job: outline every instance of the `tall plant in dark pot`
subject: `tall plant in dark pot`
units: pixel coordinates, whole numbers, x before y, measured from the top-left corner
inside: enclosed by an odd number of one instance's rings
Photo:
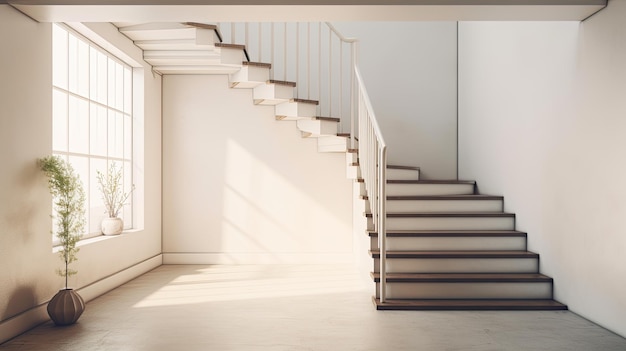
[[[53,197],[53,206],[56,225],[54,232],[60,243],[59,255],[64,263],[64,268],[57,269],[57,274],[65,278],[65,288],[60,290],[48,303],[47,310],[50,317],[56,325],[70,325],[77,321],[85,309],[85,303],[81,296],[74,290],[68,287],[68,278],[78,272],[70,268],[70,264],[77,260],[76,254],[80,250],[76,246],[82,235],[85,224],[85,195],[81,181],[69,163],[57,156],[49,156],[38,160],[39,167],[44,172],[48,179],[48,187]]]

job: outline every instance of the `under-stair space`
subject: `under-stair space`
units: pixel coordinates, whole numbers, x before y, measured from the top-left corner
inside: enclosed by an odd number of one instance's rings
[[[318,152],[341,152],[346,154],[346,176],[361,184],[360,190],[355,196],[355,203],[361,202],[364,209],[363,221],[367,221],[370,250],[373,266],[371,277],[377,289],[373,301],[378,310],[559,310],[568,308],[553,300],[553,280],[539,272],[539,254],[527,251],[527,233],[516,231],[515,214],[504,212],[503,197],[478,194],[475,182],[452,180],[420,180],[420,168],[406,165],[386,165],[386,224],[386,296],[381,303],[380,240],[371,209],[374,205],[364,183],[363,153],[369,152],[366,146],[359,149],[359,137],[341,131],[339,116],[322,115],[319,101],[299,98],[297,82],[274,79],[272,63],[252,62],[244,45],[222,43],[222,37],[217,26],[197,23],[154,23],[150,24],[126,24],[119,31],[132,39],[144,52],[145,60],[154,66],[155,71],[165,74],[228,74],[230,89],[252,89],[252,102],[257,105],[274,106],[276,121],[292,121],[304,138],[316,138]],[[378,172],[379,161],[368,161],[371,173]],[[362,105],[369,107],[367,95],[361,97]]]

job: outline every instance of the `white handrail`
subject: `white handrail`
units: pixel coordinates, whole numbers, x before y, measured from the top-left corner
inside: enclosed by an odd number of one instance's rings
[[[355,109],[358,116],[359,136],[359,161],[361,165],[361,170],[370,203],[370,211],[372,215],[373,229],[378,232],[380,275],[379,291],[380,302],[384,303],[386,299],[386,264],[387,244],[386,221],[386,191],[387,145],[384,139],[362,79],[359,69],[355,65],[354,70],[355,80],[353,96],[357,98]]]

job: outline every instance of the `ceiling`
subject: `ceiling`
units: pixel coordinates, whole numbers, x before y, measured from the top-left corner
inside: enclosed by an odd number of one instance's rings
[[[607,0],[81,0],[0,0],[11,5],[36,20],[42,22],[122,22],[136,23],[159,22],[262,22],[351,21],[423,21],[534,20],[538,21],[551,20],[583,20],[606,6]]]

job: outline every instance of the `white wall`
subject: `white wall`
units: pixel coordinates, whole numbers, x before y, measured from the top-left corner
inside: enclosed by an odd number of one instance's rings
[[[43,321],[46,316],[40,304],[45,304],[65,283],[54,272],[61,262],[52,251],[51,232],[51,198],[46,185],[46,180],[36,166],[36,159],[52,153],[52,105],[51,24],[35,22],[7,5],[0,5],[0,78],[0,163],[2,167],[0,174],[0,315],[0,343]],[[160,254],[160,79],[152,76],[148,71],[144,82],[146,90],[145,121],[138,121],[145,124],[144,156],[145,192],[145,216],[143,230],[91,243],[81,243],[75,268],[80,273],[70,280],[70,287],[81,289],[93,283],[83,296],[89,299],[103,292],[97,288],[99,281]]]
[[[455,179],[457,175],[457,142],[456,71],[457,67],[456,40],[457,33],[456,22],[341,22],[334,25],[345,37],[355,37],[359,39],[359,66],[374,109],[389,148],[389,160],[391,164],[419,166],[424,179]]]
[[[626,265],[624,259],[626,248],[626,184],[623,179],[626,172],[626,51],[626,2],[610,0],[608,8],[581,24],[573,22],[515,23],[460,23],[459,141],[460,178],[477,180],[480,193],[504,194],[506,210],[517,213],[517,228],[529,233],[529,249],[541,255],[541,272],[555,277],[555,298],[567,304],[571,310],[622,335],[626,335]]]
[[[252,89],[229,89],[227,75],[200,76],[184,75],[168,75],[163,78],[163,241],[164,263],[327,263],[352,261],[352,208],[351,200],[352,182],[346,179],[345,153],[317,153],[315,139],[302,139],[293,121],[275,121],[273,106],[253,106]]]

